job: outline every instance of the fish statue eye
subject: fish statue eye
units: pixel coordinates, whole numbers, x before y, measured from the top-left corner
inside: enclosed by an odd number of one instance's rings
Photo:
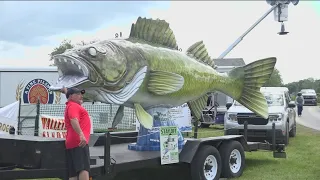
[[[92,47],[88,49],[88,52],[92,57],[96,57],[97,53],[97,50],[94,48]]]

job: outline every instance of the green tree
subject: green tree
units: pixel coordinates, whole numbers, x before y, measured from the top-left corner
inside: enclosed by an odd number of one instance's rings
[[[283,81],[280,73],[279,70],[278,70],[275,68],[270,78],[264,85],[266,87],[279,87],[283,86]]]
[[[63,40],[59,46],[59,47],[54,48],[54,50],[49,54],[50,58],[50,62],[51,61],[53,60],[53,56],[55,55],[64,53],[67,49],[71,49],[75,47],[74,46],[71,42],[70,40]],[[52,63],[54,64],[50,64],[50,66],[54,66],[56,64]]]
[[[308,79],[304,79],[297,81],[286,84],[284,85],[290,90],[288,91],[292,94],[295,94],[302,90],[303,89],[313,89],[318,93],[320,93],[320,80],[316,80],[312,78],[306,78]]]
[[[299,91],[299,87],[297,83],[296,82],[292,82],[290,83],[289,83],[285,85],[288,89],[290,94],[294,93],[295,94]]]
[[[70,40],[65,40],[67,39],[63,40],[59,46],[53,49],[53,51],[49,54],[50,58],[50,61],[52,61],[54,55],[61,54],[65,52],[66,50],[71,49],[77,46],[82,46],[94,43],[99,41],[100,40],[95,40],[87,42],[83,41],[80,41],[82,42],[75,44],[77,45],[72,44]],[[56,64],[52,63],[54,64],[50,64],[50,66],[54,66]]]

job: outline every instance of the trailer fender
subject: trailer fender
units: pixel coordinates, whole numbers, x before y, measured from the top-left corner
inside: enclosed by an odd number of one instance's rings
[[[227,136],[212,137],[200,139],[193,139],[187,140],[187,141],[184,146],[179,155],[179,161],[185,163],[191,163],[200,146],[203,145],[211,145],[217,148],[218,149],[222,143],[226,141],[235,140],[241,143],[245,151],[248,151],[249,149],[248,145],[245,139],[242,135],[225,135]]]
[[[201,143],[200,141],[187,141],[184,146],[182,150],[179,155],[179,161],[182,162],[187,163],[191,163]]]

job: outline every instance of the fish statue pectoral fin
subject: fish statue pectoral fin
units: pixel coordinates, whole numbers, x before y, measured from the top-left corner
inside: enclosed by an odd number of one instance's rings
[[[207,103],[208,96],[207,94],[203,96],[202,96],[199,98],[193,101],[191,101],[187,103],[192,113],[196,118],[196,120],[199,120],[201,117],[202,112]]]
[[[268,107],[267,102],[264,95],[260,92],[260,88],[269,80],[274,70],[276,62],[276,58],[272,57],[270,58],[262,59],[251,63],[243,67],[239,67],[234,69],[230,71],[229,76],[234,78],[238,77],[239,80],[241,80],[243,85],[242,92],[237,98],[233,98],[235,99],[244,106],[255,113],[266,119],[268,118]]]
[[[152,129],[153,125],[153,117],[148,113],[147,113],[141,105],[137,103],[134,104],[135,110],[135,112],[138,120],[143,127],[147,129]]]
[[[117,111],[112,123],[112,128],[114,128],[121,122],[124,115],[124,106],[122,105],[121,104]]]
[[[148,90],[153,93],[159,95],[164,95],[169,94],[175,92],[179,90],[183,87],[184,83],[184,79],[181,75],[174,73],[162,71],[150,71],[150,77],[148,83]]]

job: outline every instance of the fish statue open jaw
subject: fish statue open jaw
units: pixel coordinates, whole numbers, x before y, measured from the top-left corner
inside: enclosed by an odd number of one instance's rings
[[[57,84],[51,87],[52,90],[60,90],[63,86],[84,88],[88,100],[120,105],[115,117],[113,126],[121,122],[124,106],[134,108],[140,124],[147,129],[151,129],[153,125],[153,117],[146,111],[158,107],[171,108],[187,103],[194,116],[199,120],[203,109],[206,105],[208,92],[219,91],[231,97],[252,111],[264,118],[268,118],[268,111],[266,99],[260,92],[260,88],[270,78],[276,63],[276,58],[272,57],[255,61],[243,67],[234,68],[227,76],[219,75],[214,68],[214,62],[209,56],[203,41],[196,42],[184,53],[179,51],[173,32],[166,21],[148,19],[139,17],[135,24],[132,24],[130,35],[128,39],[117,39],[100,41],[89,45],[69,50],[62,54],[54,55],[54,61],[58,68],[60,75]]]

